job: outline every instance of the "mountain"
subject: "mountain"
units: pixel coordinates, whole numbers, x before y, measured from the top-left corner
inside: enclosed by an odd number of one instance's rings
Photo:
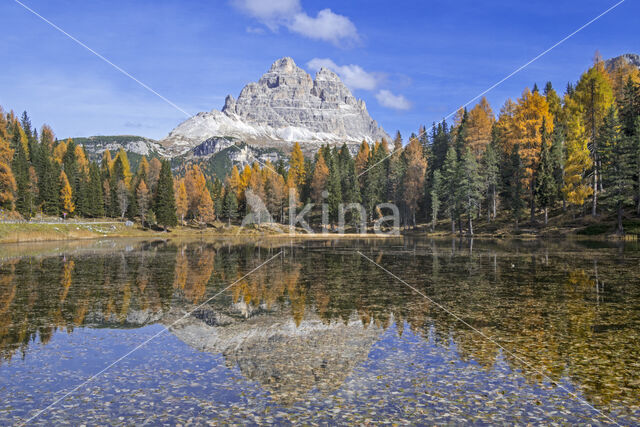
[[[114,136],[101,136],[81,137],[71,138],[76,144],[84,146],[86,153],[91,160],[100,161],[105,150],[109,150],[113,158],[121,147],[126,151],[132,167],[135,168],[143,155],[149,159],[155,157],[164,157],[166,156],[164,147],[154,140],[146,137],[129,135],[118,135]]]
[[[369,142],[378,141],[383,138],[390,140],[389,136],[368,114],[364,101],[356,99],[336,74],[325,68],[320,69],[313,78],[295,64],[292,58],[286,57],[275,61],[269,71],[258,80],[245,86],[236,100],[231,95],[227,97],[222,111],[201,112],[177,126],[160,142],[172,156],[183,154],[207,140],[213,138],[233,138],[253,146],[278,148],[288,150],[295,141],[300,142],[305,152],[313,152],[323,143],[356,145],[365,140]]]
[[[199,351],[223,355],[229,369],[237,368],[240,373],[248,379],[259,383],[273,401],[281,405],[290,406],[304,399],[310,391],[318,391],[322,397],[327,397],[341,386],[357,366],[365,362],[372,347],[380,338],[384,330],[374,324],[364,325],[360,319],[354,316],[346,320],[326,322],[313,313],[307,313],[298,323],[292,318],[288,306],[276,304],[267,309],[265,305],[254,309],[242,301],[230,307],[213,307],[208,305],[185,317],[181,311],[172,312],[163,319],[163,323],[170,326],[170,332],[184,343]],[[173,319],[184,319],[178,325]]]
[[[605,66],[608,71],[612,71],[624,65],[630,64],[636,67],[640,68],[640,55],[636,54],[625,54],[609,59],[605,61]]]

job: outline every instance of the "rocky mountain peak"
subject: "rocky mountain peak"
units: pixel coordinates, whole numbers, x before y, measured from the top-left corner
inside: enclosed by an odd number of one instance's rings
[[[294,61],[291,57],[284,57],[275,61],[271,66],[269,72],[291,74],[298,70],[301,70],[297,66]]]
[[[258,81],[247,84],[241,91],[237,99],[230,95],[226,97],[222,111],[213,110],[209,113],[200,113],[179,125],[162,141],[169,151],[182,153],[213,137],[231,137],[253,145],[267,146],[287,149],[295,142],[300,142],[306,152],[316,151],[319,144],[358,144],[364,140],[371,142],[391,138],[370,116],[363,101],[356,99],[337,74],[326,68],[321,68],[313,78],[305,71],[296,65],[292,58],[285,57],[275,61],[268,70]]]

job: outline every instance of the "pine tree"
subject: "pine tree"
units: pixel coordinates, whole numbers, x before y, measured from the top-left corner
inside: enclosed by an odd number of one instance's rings
[[[574,103],[567,104],[574,109],[574,114],[581,114],[589,144],[593,161],[592,202],[592,216],[597,216],[598,193],[602,186],[600,175],[601,161],[598,157],[600,151],[598,147],[598,132],[608,111],[614,100],[613,92],[610,83],[609,77],[604,67],[604,63],[596,58],[595,65],[582,75],[571,98]]]
[[[482,181],[479,173],[475,155],[468,147],[461,161],[460,166],[461,173],[458,185],[458,197],[461,203],[461,207],[463,211],[467,216],[469,229],[468,231],[469,235],[473,235],[473,218],[482,196],[481,190],[482,188]]]
[[[544,95],[549,106],[549,112],[552,114],[554,123],[555,124],[559,123],[562,112],[562,101],[553,87],[551,81],[548,81],[545,86],[544,91]]]
[[[375,144],[375,145],[361,179],[364,184],[363,194],[367,212],[373,220],[375,213],[375,207],[379,204],[385,201],[386,191],[386,181],[388,174],[387,170],[388,166],[385,160],[388,154],[381,144]]]
[[[619,115],[621,124],[625,135],[630,136],[634,134],[636,130],[636,121],[639,116],[640,118],[640,84],[635,83],[630,76],[623,89],[623,96],[620,105],[620,111]]]
[[[437,223],[441,197],[442,197],[443,189],[442,177],[439,171],[435,171],[432,178],[433,183],[431,189],[431,231],[433,232]]]
[[[88,195],[90,216],[95,217],[101,217],[105,215],[104,206],[104,199],[103,194],[102,179],[98,165],[93,162],[90,165],[89,176]]]
[[[238,214],[238,203],[236,193],[229,187],[225,194],[223,209],[223,214],[228,220],[229,225],[237,218]]]
[[[444,191],[441,197],[442,203],[451,221],[451,227],[452,233],[455,233],[455,221],[457,213],[457,198],[456,198],[458,182],[458,164],[455,146],[452,143],[447,151],[441,174],[444,183],[443,187]]]
[[[163,160],[158,181],[154,204],[154,210],[158,223],[164,227],[166,232],[167,227],[173,226],[177,225],[176,209],[175,204],[175,199],[173,191],[173,180],[169,160]]]
[[[486,194],[488,219],[490,221],[496,218],[497,202],[497,194],[499,178],[498,154],[494,144],[490,143],[483,155],[481,163],[482,165],[482,171],[483,189]]]
[[[505,204],[509,210],[515,223],[515,229],[518,230],[520,217],[524,208],[524,186],[523,182],[525,178],[525,166],[520,155],[519,145],[516,144],[513,148],[505,171],[505,183],[503,196],[505,200]]]
[[[562,125],[555,125],[552,137],[550,151],[549,153],[554,183],[557,193],[555,197],[556,200],[561,199],[563,204],[563,209],[565,208],[566,200],[562,190],[564,183],[564,172],[566,155],[565,151],[565,127]]]
[[[402,182],[406,169],[405,157],[403,155],[402,139],[399,131],[394,141],[393,153],[389,159],[389,169],[387,190],[387,194],[386,198],[398,206],[402,196]]]
[[[143,224],[145,224],[146,216],[149,207],[150,201],[150,193],[146,184],[144,180],[141,180],[136,189],[136,197],[137,201],[138,213],[139,214]]]
[[[126,213],[127,213],[130,201],[130,196],[129,191],[123,179],[117,181],[116,188],[116,192],[115,190],[117,204],[118,208],[118,213],[121,219],[124,219]]]
[[[403,193],[403,202],[408,212],[407,213],[411,219],[411,223],[415,228],[416,224],[416,212],[418,208],[418,201],[422,198],[424,186],[424,182],[427,166],[427,161],[423,155],[422,146],[417,139],[412,139],[405,149],[403,155],[406,166],[406,171],[404,175],[402,183]]]
[[[633,203],[634,189],[633,175],[635,171],[633,153],[632,140],[622,134],[620,124],[615,107],[611,106],[607,115],[604,119],[598,134],[599,157],[602,162],[602,178],[606,192],[606,197],[603,201],[605,205],[615,208],[617,215],[617,234],[624,234],[622,219],[625,205]]]
[[[637,215],[640,215],[640,116],[636,118],[635,129],[635,134],[628,137],[632,139],[632,146],[634,162],[635,166],[636,184],[636,211]]]
[[[32,193],[29,182],[29,165],[25,148],[21,141],[20,133],[16,132],[14,135],[14,145],[13,143],[14,157],[11,167],[16,181],[16,190],[15,207],[18,212],[27,220],[31,218],[34,212],[34,202]]]
[[[329,174],[327,182],[329,216],[329,220],[334,223],[337,223],[339,218],[339,206],[343,203],[341,171],[339,165],[338,152],[331,152],[329,159],[330,159]]]
[[[538,205],[544,209],[545,221],[546,226],[548,223],[548,208],[554,204],[557,193],[556,183],[553,174],[553,166],[548,143],[549,136],[545,129],[543,123],[543,128],[541,132],[542,136],[542,145],[539,164],[536,174],[536,180],[535,195]]]

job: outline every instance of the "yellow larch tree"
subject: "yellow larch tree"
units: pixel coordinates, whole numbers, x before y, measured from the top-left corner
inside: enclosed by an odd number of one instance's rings
[[[200,200],[197,206],[198,217],[201,223],[205,223],[212,222],[215,218],[215,213],[213,201],[210,194],[209,190],[205,187],[200,195]]]
[[[81,145],[77,145],[74,152],[76,160],[78,167],[78,171],[82,173],[85,180],[88,179],[89,173],[89,162],[85,154],[85,150]]]
[[[63,141],[61,141],[54,147],[53,154],[54,159],[58,164],[62,164],[64,156],[65,156],[67,148],[67,143]]]
[[[319,150],[311,184],[311,194],[312,200],[316,203],[322,203],[322,193],[326,190],[327,186],[327,182],[329,175],[329,170],[327,166],[324,158],[322,154],[322,150]]]
[[[412,138],[406,148],[403,154],[406,160],[406,172],[403,178],[402,186],[403,188],[403,200],[409,210],[412,214],[412,225],[416,226],[415,213],[418,208],[418,202],[423,193],[424,187],[425,175],[427,167],[427,161],[423,153],[422,146],[417,138]]]
[[[231,173],[228,179],[228,184],[231,190],[235,193],[238,200],[240,199],[242,187],[242,180],[237,166],[235,164],[232,168]]]
[[[566,144],[567,156],[564,167],[564,185],[562,190],[568,202],[573,205],[578,206],[584,205],[586,198],[593,194],[593,188],[589,185],[587,174],[593,164],[588,147],[588,140],[581,116],[580,114],[573,114],[568,117]]]
[[[363,141],[360,146],[357,154],[355,160],[356,175],[359,176],[365,169],[369,160],[371,154],[371,150],[369,144],[365,141]]]
[[[465,144],[477,158],[481,157],[491,140],[491,133],[494,120],[494,114],[486,98],[482,97],[481,101],[472,109],[469,111],[466,126],[466,133]]]
[[[185,175],[184,182],[188,199],[188,215],[194,218],[200,217],[199,209],[199,205],[203,200],[203,192],[208,191],[206,188],[206,180],[198,165],[191,165]]]
[[[304,183],[306,179],[305,160],[299,143],[295,142],[292,150],[291,157],[289,161],[289,170],[288,172],[291,177],[291,182],[295,184],[297,188],[300,188]]]
[[[531,186],[534,172],[538,164],[541,147],[542,137],[541,130],[544,122],[547,134],[552,134],[554,126],[553,117],[549,111],[549,106],[544,96],[537,92],[532,92],[528,89],[526,89],[517,104],[513,118],[512,125],[511,139],[510,141],[512,145],[508,151],[510,153],[515,144],[519,145],[519,152],[525,167],[525,179],[529,187]]]
[[[184,179],[180,179],[175,182],[175,188],[174,192],[176,201],[176,214],[184,225],[184,219],[187,214],[189,205],[188,202],[188,198],[185,184]]]
[[[63,170],[60,175],[60,182],[61,186],[60,195],[60,201],[63,209],[67,214],[71,215],[75,210],[75,206],[73,202],[73,197],[72,190],[66,174]]]

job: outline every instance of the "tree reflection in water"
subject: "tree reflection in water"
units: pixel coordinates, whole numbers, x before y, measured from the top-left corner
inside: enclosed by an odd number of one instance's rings
[[[201,303],[284,247],[285,255],[252,274],[190,316],[188,327],[173,332],[191,346],[199,339],[189,327],[211,326],[223,341],[226,328],[230,336],[239,337],[248,330],[284,328],[290,320],[299,331],[290,334],[310,349],[331,342],[336,351],[330,355],[343,373],[330,381],[325,360],[309,361],[309,372],[298,365],[298,376],[316,376],[315,387],[335,389],[357,362],[365,359],[371,345],[393,324],[400,335],[405,329],[446,348],[453,342],[461,360],[473,361],[489,371],[502,358],[532,383],[542,383],[543,378],[461,324],[357,255],[355,249],[361,250],[487,335],[557,381],[569,377],[590,402],[600,408],[637,412],[640,399],[640,277],[638,248],[566,243],[452,240],[424,242],[401,238],[390,242],[341,241],[294,243],[233,244],[228,242],[143,242],[128,248],[94,251],[77,251],[61,256],[16,256],[0,263],[0,354],[6,365],[16,354],[31,351],[32,342],[46,344],[58,329],[72,333],[75,327],[131,328],[158,322],[165,324]],[[219,343],[211,346],[224,354],[230,364],[238,365],[285,401],[295,390],[275,376],[283,374],[255,351],[248,356]],[[271,343],[270,352],[288,352],[291,342]],[[350,353],[351,360],[341,359],[340,353]],[[349,342],[339,325],[353,337]]]

